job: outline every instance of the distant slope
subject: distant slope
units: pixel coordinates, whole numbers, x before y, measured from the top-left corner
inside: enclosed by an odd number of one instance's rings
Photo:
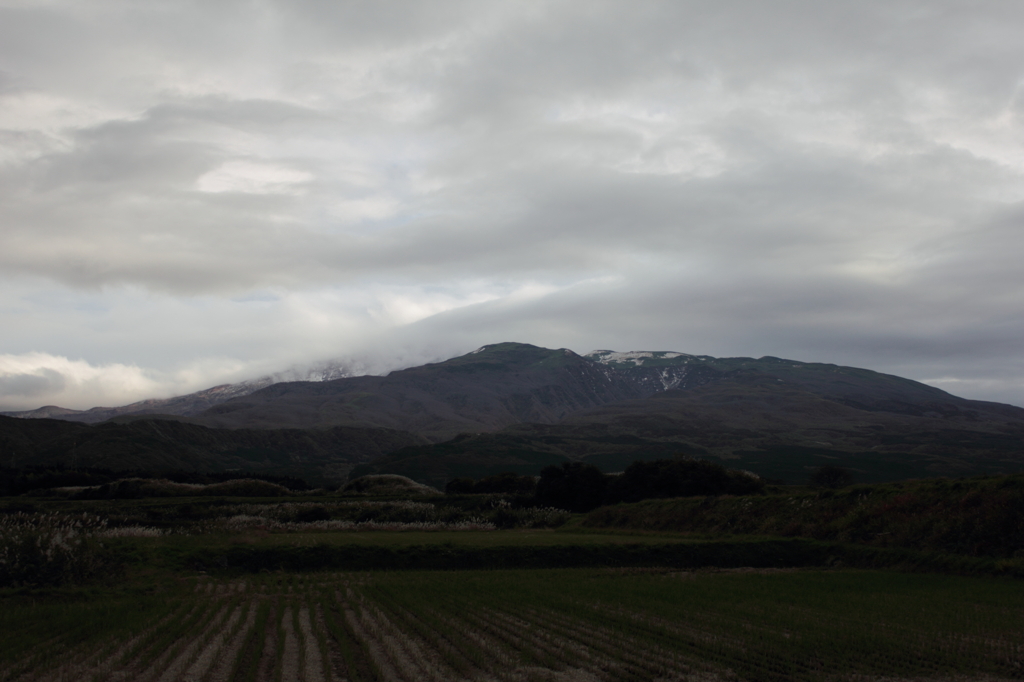
[[[263,388],[285,380],[294,380],[297,373],[309,381],[327,381],[352,375],[348,367],[337,362],[328,362],[315,365],[305,370],[290,370],[253,380],[221,385],[185,395],[162,399],[148,399],[122,406],[110,407],[94,407],[87,410],[76,410],[52,405],[26,411],[0,412],[0,416],[23,418],[45,418],[88,423],[99,423],[116,417],[146,415],[190,417],[230,399],[244,396]]]
[[[674,354],[654,360],[701,366],[700,382],[685,389],[671,389],[637,399],[616,402],[572,413],[556,424],[527,423],[509,426],[498,433],[468,436],[442,444],[405,448],[363,466],[360,470],[414,475],[437,486],[440,478],[467,475],[484,462],[523,461],[510,469],[528,474],[524,452],[534,459],[559,457],[589,461],[608,471],[622,470],[631,460],[683,455],[719,458],[731,466],[796,483],[805,481],[811,469],[829,462],[852,468],[861,482],[928,476],[1018,472],[1024,469],[1024,409],[993,403],[965,400],[920,383],[867,370],[768,358],[701,359]],[[632,362],[638,354],[619,354],[606,364],[625,372],[641,369]],[[643,363],[645,371],[658,367],[659,362]]]
[[[410,433],[392,430],[340,427],[324,430],[223,430],[175,421],[136,419],[127,422],[92,425],[56,420],[0,417],[0,466],[15,468],[28,465],[49,465],[102,467],[114,470],[141,469],[150,471],[177,470],[222,471],[235,469],[301,477],[312,482],[343,481],[352,467],[373,457],[425,441]]]
[[[353,425],[396,428],[415,432],[435,441],[446,440],[461,432],[495,431],[506,426],[524,422],[555,423],[574,412],[609,403],[648,395],[655,390],[621,373],[564,349],[552,350],[524,344],[502,342],[447,361],[393,372],[389,375],[346,378],[322,383],[297,382],[277,384],[214,407],[197,416],[206,425],[231,428],[310,427]],[[680,367],[681,376],[692,370]]]
[[[273,380],[268,377],[260,380],[221,385],[190,394],[164,399],[149,399],[118,407],[96,407],[82,411],[54,406],[45,406],[34,410],[17,412],[3,412],[0,416],[23,418],[39,418],[56,419],[86,423],[99,423],[112,418],[129,415],[143,415],[152,414],[182,416],[188,417],[199,413],[217,404],[233,398],[243,396],[272,384]]]

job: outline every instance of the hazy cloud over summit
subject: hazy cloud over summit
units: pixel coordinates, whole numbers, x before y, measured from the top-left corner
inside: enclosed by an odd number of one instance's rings
[[[671,350],[716,355],[771,355],[862,366],[924,380],[966,397],[1024,403],[1024,109],[1024,6],[1016,2],[218,2],[0,2],[0,409],[26,409],[49,403],[81,408],[186,392],[328,358],[354,358],[373,371],[438,359],[498,341],[515,340],[553,347]]]

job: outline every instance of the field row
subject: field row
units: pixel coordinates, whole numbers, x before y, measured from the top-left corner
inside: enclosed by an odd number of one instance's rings
[[[1024,653],[1021,590],[1017,583],[922,576],[915,586],[898,574],[855,572],[696,573],[596,570],[582,571],[501,571],[357,574],[277,574],[230,581],[204,578],[186,581],[137,627],[88,635],[65,633],[35,642],[3,665],[2,681],[135,680],[142,682],[202,681],[477,680],[791,680],[905,678],[932,679],[1021,678]]]

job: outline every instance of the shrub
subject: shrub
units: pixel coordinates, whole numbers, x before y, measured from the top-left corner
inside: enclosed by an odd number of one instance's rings
[[[405,476],[390,474],[379,474],[358,477],[348,482],[339,492],[343,495],[407,495],[412,494],[437,495],[440,491],[412,480]]]
[[[445,494],[470,494],[474,493],[474,486],[476,482],[474,479],[467,477],[461,477],[459,478],[453,479],[446,484],[445,489]]]
[[[105,529],[106,521],[88,514],[77,515],[16,513],[0,517],[0,586],[50,586],[82,582],[109,571],[114,565],[113,555],[101,545],[96,535]]]
[[[608,487],[608,477],[593,465],[581,462],[565,462],[559,466],[551,465],[542,470],[536,489],[536,499],[540,504],[576,512],[588,512],[601,505],[605,498]]]
[[[853,479],[852,473],[848,470],[835,465],[825,465],[815,470],[810,477],[810,483],[813,487],[820,488],[834,489],[846,487],[852,483]]]
[[[216,496],[254,497],[277,497],[290,495],[290,491],[284,486],[257,479],[236,479],[203,486],[197,494]]]
[[[490,521],[499,529],[524,528],[551,528],[561,526],[569,520],[570,514],[567,510],[545,507],[537,507],[515,508],[507,505],[496,509],[490,516]]]
[[[234,479],[211,484],[184,483],[176,482],[165,479],[128,478],[97,486],[78,490],[72,497],[76,499],[135,499],[165,497],[207,496],[250,497],[277,497],[290,495],[290,490],[281,485],[257,479]]]
[[[534,476],[516,474],[512,472],[506,472],[490,476],[476,480],[469,478],[456,478],[449,482],[444,489],[447,494],[532,494],[536,488],[537,480]]]
[[[332,517],[330,513],[323,505],[316,505],[299,510],[295,515],[294,520],[299,523],[308,523],[328,520]]]
[[[646,499],[730,494],[743,495],[761,492],[765,483],[755,475],[743,471],[729,470],[720,464],[698,459],[663,459],[651,461],[635,461],[625,471],[614,479],[609,488],[608,503],[635,502]]]

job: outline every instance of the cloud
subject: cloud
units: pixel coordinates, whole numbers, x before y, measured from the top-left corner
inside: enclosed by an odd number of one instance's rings
[[[27,404],[54,404],[81,408],[95,406],[97,402],[108,405],[122,404],[144,396],[149,393],[162,391],[164,387],[139,368],[120,364],[94,366],[84,361],[41,353],[28,353],[18,355],[6,354],[0,355],[0,409],[18,409]]]
[[[271,193],[295,193],[299,190],[296,186],[312,179],[313,176],[309,173],[289,168],[284,166],[240,160],[226,162],[217,168],[200,176],[196,183],[198,191],[211,193],[238,192],[256,194]]]
[[[33,398],[49,394],[60,393],[66,384],[64,375],[49,368],[37,368],[35,373],[8,374],[0,375],[0,396],[9,396],[19,399]]]
[[[138,367],[134,391],[173,391],[332,357],[361,357],[362,366],[381,371],[510,338],[586,351],[596,347],[780,356],[858,364],[1024,403],[1024,357],[1015,347],[1024,305],[1019,267],[1024,178],[1021,80],[1023,7],[1005,3],[710,2],[483,2],[329,3],[301,2],[140,4],[8,3],[0,6],[0,329],[0,350],[21,357],[38,350],[99,368]],[[59,391],[38,365],[7,379],[5,400],[90,399],[79,376],[56,368],[67,384]],[[96,387],[95,404],[120,394]]]

